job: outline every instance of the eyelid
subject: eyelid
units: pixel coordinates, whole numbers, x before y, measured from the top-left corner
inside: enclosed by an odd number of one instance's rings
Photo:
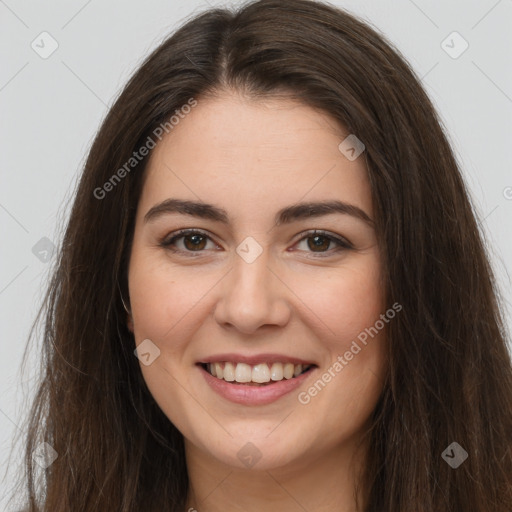
[[[300,241],[308,236],[311,237],[318,235],[325,236],[325,237],[334,241],[347,248],[353,248],[353,244],[346,239],[346,238],[326,230],[318,229],[309,229],[301,232],[297,234],[297,241]]]
[[[323,252],[305,251],[310,254],[317,255],[312,258],[325,257],[333,255],[340,251],[353,249],[354,247],[348,240],[340,235],[335,234],[325,230],[315,229],[309,229],[301,232],[296,235],[294,245],[308,238],[320,235],[337,244],[336,248]],[[221,245],[216,242],[214,237],[208,232],[199,228],[187,228],[175,231],[163,238],[159,245],[176,253],[184,253],[192,257],[201,255],[206,250],[194,251],[184,251],[180,249],[172,249],[173,242],[188,235],[199,234],[210,240],[217,245]]]
[[[162,240],[159,245],[163,246],[164,248],[168,249],[173,241],[184,237],[188,235],[199,234],[210,240],[217,245],[219,245],[215,240],[215,238],[208,232],[204,230],[197,228],[185,228],[173,232],[165,236]],[[173,252],[185,252],[191,254],[195,252],[193,251],[183,251],[178,249]],[[205,251],[196,251],[199,254]]]

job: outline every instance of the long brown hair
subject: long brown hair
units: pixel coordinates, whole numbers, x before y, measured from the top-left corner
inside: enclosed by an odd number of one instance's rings
[[[127,264],[134,227],[134,217],[148,156],[104,187],[154,132],[193,97],[197,102],[228,87],[255,98],[283,94],[328,113],[364,143],[385,281],[386,304],[400,303],[404,309],[389,326],[389,371],[367,435],[370,451],[360,483],[366,494],[365,512],[511,512],[512,506],[512,368],[498,293],[475,213],[439,118],[411,68],[390,42],[356,17],[329,5],[307,0],[259,0],[235,10],[211,9],[192,18],[156,49],[131,78],[103,122],[87,157],[45,302],[37,320],[44,318],[43,373],[27,424],[25,472],[28,510],[50,512],[124,512],[185,510],[188,481],[182,435],[157,406],[143,380],[120,296],[127,297]],[[43,473],[33,461],[32,452],[44,440],[59,456]],[[468,453],[468,458],[455,470],[441,455],[455,441]]]

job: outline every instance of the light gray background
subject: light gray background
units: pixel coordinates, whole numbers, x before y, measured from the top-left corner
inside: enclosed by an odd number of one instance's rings
[[[8,458],[14,434],[22,434],[18,426],[34,387],[38,360],[36,351],[32,351],[25,375],[19,374],[22,352],[48,277],[51,261],[44,263],[31,250],[43,236],[59,244],[59,230],[66,217],[75,182],[93,138],[107,110],[128,78],[144,57],[186,17],[211,5],[234,5],[239,2],[156,0],[144,1],[46,1],[0,0],[0,105],[2,110],[0,216],[2,231],[0,283],[1,338],[0,383],[0,509],[5,510],[5,498],[14,484],[14,473],[20,461],[18,449]],[[488,239],[493,263],[506,304],[506,315],[510,330],[512,287],[509,273],[512,266],[512,175],[510,161],[510,138],[512,123],[512,77],[510,56],[512,33],[512,0],[451,1],[401,0],[383,2],[338,0],[332,2],[364,18],[388,37],[411,63],[440,113],[482,219],[482,227]],[[49,58],[43,60],[30,45],[44,31],[48,31],[60,46]],[[440,45],[453,31],[458,31],[469,44],[468,49],[454,60]],[[453,51],[461,48],[459,41],[447,39]]]

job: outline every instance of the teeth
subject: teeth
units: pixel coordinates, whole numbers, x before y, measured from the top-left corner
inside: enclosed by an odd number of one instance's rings
[[[299,375],[308,369],[312,365],[307,365],[275,362],[270,365],[266,363],[260,363],[252,366],[245,363],[240,363],[226,362],[220,363],[216,362],[205,365],[208,372],[215,377],[230,382],[263,384],[272,381],[288,380]]]
[[[264,363],[253,366],[252,371],[252,381],[258,383],[264,383],[270,381],[270,372],[267,364],[262,364]]]
[[[283,365],[280,363],[273,363],[270,372],[271,370],[271,379],[274,381],[278,381],[283,379]]]
[[[224,377],[223,375],[224,380],[231,382],[235,380],[235,368],[233,364],[229,362],[226,362],[224,366]]]
[[[290,379],[293,377],[294,371],[294,365],[291,363],[286,363],[283,368],[283,375],[285,379]]]
[[[235,374],[235,378],[236,382],[242,383],[246,383],[251,381],[252,375],[251,366],[247,364],[243,363],[238,363],[236,367]]]

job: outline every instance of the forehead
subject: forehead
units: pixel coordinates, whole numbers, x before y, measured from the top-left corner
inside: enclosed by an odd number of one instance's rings
[[[305,156],[313,160],[326,153],[337,156],[337,146],[345,131],[335,120],[325,113],[288,98],[248,99],[236,93],[225,93],[217,97],[200,99],[196,107],[183,117],[155,150],[155,157],[165,150],[165,146],[178,145],[182,155],[189,151],[199,151],[197,157],[209,155],[219,160],[223,157],[228,158],[235,153],[242,161],[260,158],[266,163],[279,162],[284,160],[299,161]],[[205,147],[203,141],[216,144]]]
[[[352,162],[340,152],[338,145],[350,134],[329,115],[291,99],[248,99],[236,94],[226,94],[217,97],[197,100],[197,105],[179,121],[153,150],[147,168],[140,204],[147,209],[154,203],[172,197],[207,201],[221,204],[227,210],[236,210],[237,214],[253,215],[271,209],[273,213],[281,206],[305,200],[310,201],[332,199],[349,200],[365,210],[371,215],[371,201],[364,154]]]

